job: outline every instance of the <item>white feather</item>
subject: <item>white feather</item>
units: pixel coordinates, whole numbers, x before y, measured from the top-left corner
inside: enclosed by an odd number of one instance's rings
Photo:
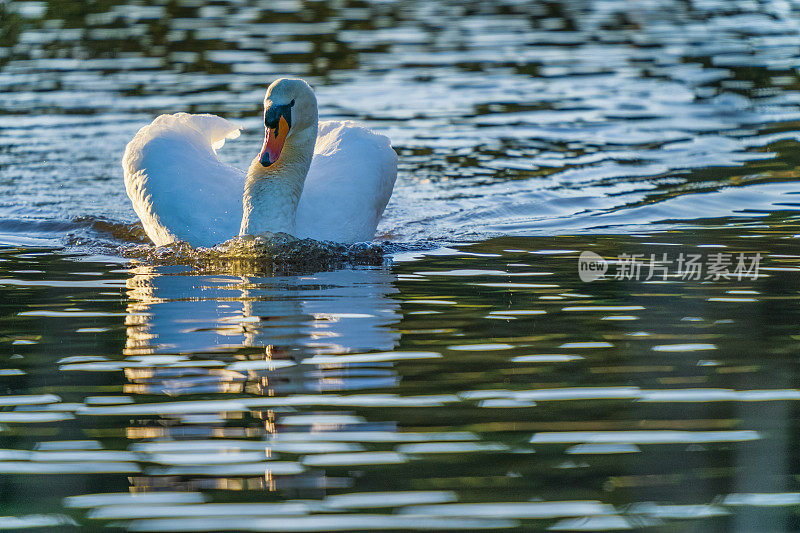
[[[153,242],[158,246],[183,240],[194,246],[212,246],[239,234],[242,217],[242,201],[244,186],[244,172],[220,161],[215,151],[228,139],[239,137],[239,127],[215,115],[178,114],[160,116],[149,125],[142,128],[128,145],[122,161],[126,189],[136,212]],[[297,210],[295,236],[342,242],[367,241],[373,239],[377,224],[391,194],[396,177],[397,157],[387,138],[365,129],[352,122],[320,121],[314,154]]]
[[[350,121],[327,121],[319,123],[317,140],[311,165],[300,200],[296,216],[296,236],[340,242],[358,242],[372,240],[379,220],[389,200],[396,179],[397,167],[397,157],[387,137],[376,134]]]
[[[239,135],[239,127],[215,115],[193,115],[179,113],[172,115],[161,115],[149,125],[142,128],[127,146],[122,162],[127,193],[149,237],[159,246],[177,241],[185,241],[195,246],[212,246],[238,233],[242,212],[243,172],[220,161],[211,145]]]

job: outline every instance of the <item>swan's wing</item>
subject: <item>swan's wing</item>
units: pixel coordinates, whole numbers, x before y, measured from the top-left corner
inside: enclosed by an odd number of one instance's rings
[[[214,115],[194,115],[179,113],[172,115],[161,115],[149,125],[142,128],[127,146],[122,161],[126,190],[149,237],[159,246],[177,241],[185,241],[194,246],[212,246],[238,234],[242,216],[243,172],[219,161],[215,150],[221,147],[225,139],[239,137],[239,128],[230,122]]]
[[[341,242],[356,242],[372,240],[380,217],[391,195],[397,173],[397,156],[386,137],[370,131],[352,122],[327,121],[320,123],[314,155],[299,204],[296,219],[296,236]]]

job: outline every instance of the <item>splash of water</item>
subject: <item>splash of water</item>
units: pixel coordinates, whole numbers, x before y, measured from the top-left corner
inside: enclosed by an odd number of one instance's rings
[[[120,252],[125,257],[155,265],[187,265],[201,272],[221,272],[252,275],[257,274],[293,273],[330,270],[354,265],[379,266],[383,263],[385,250],[381,244],[371,242],[347,244],[296,238],[288,234],[266,232],[256,236],[248,235],[234,238],[210,248],[194,248],[183,241],[164,246],[140,245],[121,247]]]

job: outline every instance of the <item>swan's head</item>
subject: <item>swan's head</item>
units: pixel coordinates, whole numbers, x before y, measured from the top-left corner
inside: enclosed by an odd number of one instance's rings
[[[314,127],[314,138],[316,137],[317,115],[317,105],[316,98],[312,89],[303,79],[281,78],[272,83],[267,90],[264,102],[264,120],[266,132],[264,145],[258,159],[259,163],[264,167],[268,167],[278,161],[287,140],[298,133],[310,127]]]

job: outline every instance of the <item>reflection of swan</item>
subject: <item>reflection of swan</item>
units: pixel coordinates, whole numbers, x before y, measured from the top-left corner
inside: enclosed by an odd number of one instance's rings
[[[347,390],[392,386],[399,380],[391,367],[371,369],[369,373],[355,372],[345,367],[329,368],[311,364],[293,364],[314,355],[393,350],[401,336],[395,325],[400,318],[398,302],[391,297],[397,292],[391,271],[383,268],[333,271],[304,276],[260,277],[217,275],[201,276],[144,266],[136,268],[127,282],[129,298],[125,355],[134,367],[126,369],[126,376],[132,382],[124,389],[129,392],[178,395],[191,393],[240,392],[246,387],[249,392],[265,395],[267,389],[284,393],[303,393],[328,389]],[[265,367],[265,359],[273,362]]]
[[[147,233],[157,246],[184,240],[194,246],[212,246],[239,234],[258,234],[265,231],[284,232],[300,237],[347,242],[372,240],[379,219],[391,194],[396,176],[397,158],[386,137],[375,134],[350,122],[327,121],[318,124],[316,97],[305,81],[285,78],[276,81],[268,88],[264,103],[266,135],[262,151],[252,162],[246,174],[220,161],[215,151],[229,138],[238,137],[239,127],[215,115],[165,114],[141,129],[127,147],[122,161],[127,191]]]
[[[315,355],[394,349],[399,340],[400,303],[397,299],[396,277],[389,268],[350,269],[299,276],[262,277],[245,272],[198,275],[185,268],[138,266],[127,281],[128,294],[126,346],[124,393],[137,397],[135,403],[150,414],[139,415],[124,429],[134,452],[146,454],[155,466],[146,467],[142,474],[129,478],[134,492],[164,488],[165,479],[181,478],[171,484],[175,490],[228,489],[325,488],[331,484],[323,467],[305,468],[296,462],[301,455],[361,451],[365,448],[357,442],[315,442],[315,434],[331,435],[364,431],[366,440],[377,431],[388,434],[399,431],[393,420],[367,421],[346,411],[336,400],[351,396],[371,403],[373,394],[355,395],[356,390],[387,390],[398,385],[401,376],[390,361],[357,366],[306,361]],[[391,406],[394,396],[385,393],[378,398]],[[153,401],[153,395],[169,395],[166,401]],[[263,400],[262,406],[239,403]],[[274,406],[271,400],[284,401],[288,405]],[[114,361],[102,362],[113,369]],[[277,436],[288,432],[284,441]]]
[[[397,292],[392,271],[382,268],[343,270],[296,277],[245,277],[221,275],[199,276],[144,266],[136,268],[127,283],[130,301],[128,308],[126,355],[137,356],[152,354],[192,354],[222,352],[236,352],[238,348],[271,347],[282,350],[298,350],[301,355],[327,354],[394,349],[400,334],[393,325],[399,320],[399,303],[391,297]]]
[[[271,282],[269,278],[249,278],[250,284],[243,289],[243,317],[247,320],[258,317],[258,326],[246,329],[244,345],[250,346],[281,345],[279,334],[300,337],[292,342],[303,346],[304,351],[315,354],[336,354],[378,350],[393,350],[401,336],[393,325],[400,319],[398,302],[391,297],[398,292],[394,285],[395,277],[389,270],[381,268],[352,270],[348,269],[319,273],[298,278],[277,278],[278,282]],[[286,324],[270,326],[269,320],[281,319],[279,303],[291,299],[299,301],[298,312],[308,317],[294,332],[287,331]],[[287,293],[291,294],[289,298],[274,298]]]

